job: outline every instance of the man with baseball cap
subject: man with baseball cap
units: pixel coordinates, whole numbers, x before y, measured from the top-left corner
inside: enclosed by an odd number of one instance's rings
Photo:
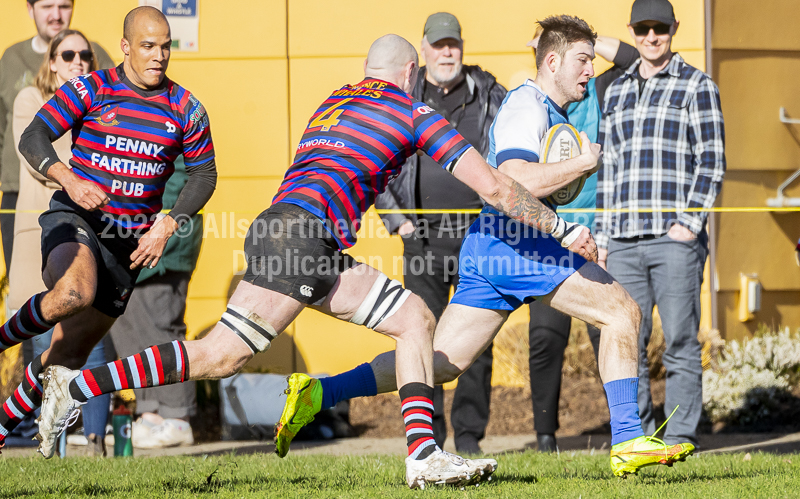
[[[669,0],[635,0],[628,28],[641,58],[610,85],[606,93],[599,139],[605,153],[603,166],[598,173],[597,208],[606,210],[596,219],[596,236],[600,261],[639,304],[642,314],[639,342],[639,366],[638,403],[644,432],[651,433],[656,429],[651,396],[646,351],[651,335],[653,306],[658,305],[666,344],[663,362],[667,372],[665,414],[676,411],[667,426],[664,439],[667,443],[690,442],[697,446],[697,430],[702,408],[701,346],[697,340],[700,316],[700,291],[707,252],[706,213],[687,209],[710,209],[719,192],[726,166],[724,150],[724,125],[718,89],[709,76],[688,64],[670,47],[679,25]]]
[[[425,23],[420,51],[426,65],[420,68],[412,95],[443,115],[485,159],[489,155],[490,128],[507,92],[492,74],[478,66],[463,65],[463,42],[460,23],[454,15],[443,11],[429,16]],[[405,287],[422,297],[438,321],[448,302],[451,288],[458,285],[458,257],[462,239],[477,215],[429,213],[423,215],[390,213],[381,216],[389,232],[403,236],[404,252]],[[483,208],[481,198],[464,184],[442,170],[430,156],[422,154],[409,158],[398,176],[376,200],[376,207],[386,209],[466,210]],[[461,377],[455,392],[451,414],[457,452],[476,454],[480,452],[479,442],[484,436],[489,417],[491,387],[492,349],[488,348]],[[443,448],[447,433],[442,385],[437,385],[434,394],[433,436],[439,446]],[[424,266],[417,263],[430,262]]]

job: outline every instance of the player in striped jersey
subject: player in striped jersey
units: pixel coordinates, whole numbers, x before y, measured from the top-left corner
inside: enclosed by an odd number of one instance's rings
[[[424,487],[426,483],[468,484],[485,478],[497,468],[494,460],[466,460],[444,452],[435,445],[431,426],[433,385],[432,342],[434,319],[422,300],[377,270],[358,262],[340,251],[354,244],[360,218],[409,156],[421,149],[500,210],[555,237],[587,258],[594,258],[595,249],[588,229],[566,223],[513,180],[487,165],[483,159],[442,116],[408,95],[417,79],[417,55],[413,46],[397,35],[385,35],[372,44],[365,65],[365,80],[336,90],[313,115],[272,206],[255,219],[245,239],[248,269],[217,326],[204,339],[182,343],[186,353],[169,345],[155,346],[162,358],[169,356],[172,372],[157,363],[155,354],[142,354],[95,369],[80,372],[53,366],[46,371],[42,417],[48,429],[43,445],[51,445],[72,411],[90,398],[136,383],[132,366],[142,364],[145,384],[226,377],[238,371],[256,352],[264,350],[307,307],[368,327],[396,340],[397,364],[396,372],[408,444],[406,479],[410,488]],[[276,451],[283,458],[294,435],[319,409],[321,386],[318,380],[294,376],[289,381],[287,408],[276,433]],[[365,365],[353,375],[354,384],[374,377],[362,375],[372,367]],[[369,391],[385,390],[373,383]]]
[[[637,339],[641,315],[639,307],[622,286],[595,263],[568,252],[551,237],[511,221],[488,206],[470,228],[462,244],[459,260],[459,284],[436,329],[434,370],[436,383],[442,384],[455,380],[491,343],[512,311],[535,298],[561,312],[597,326],[602,331],[598,364],[608,401],[612,434],[610,456],[611,471],[618,476],[636,473],[642,468],[659,464],[670,466],[692,454],[695,445],[686,442],[669,445],[653,436],[644,436],[637,403]],[[582,99],[587,83],[594,74],[592,63],[596,34],[586,22],[574,16],[549,16],[541,21],[542,33],[536,55],[538,76],[508,93],[491,127],[488,163],[509,175],[543,198],[597,166],[601,146],[591,143],[585,133],[581,134],[581,155],[559,162],[539,163],[542,142],[553,124],[568,122],[562,105]],[[369,383],[383,387],[382,392],[394,391],[392,363],[395,352],[388,352],[375,358],[364,376],[375,375],[360,383],[355,383],[353,370],[320,380],[323,389],[318,407],[326,408],[341,400],[341,395],[368,396],[373,394],[363,388]],[[342,389],[328,390],[342,383],[349,385]]]
[[[170,28],[165,17],[156,8],[135,8],[125,19],[123,44],[124,62],[116,68],[95,72],[70,80],[46,103],[23,134],[19,147],[29,163],[64,189],[53,194],[49,210],[39,218],[42,228],[43,278],[48,290],[33,297],[0,329],[0,349],[4,349],[55,327],[51,347],[26,368],[22,385],[3,406],[0,416],[0,446],[10,430],[41,403],[42,388],[37,377],[50,364],[81,367],[92,349],[124,311],[141,266],[155,266],[168,240],[182,221],[197,213],[211,196],[216,182],[216,169],[208,119],[201,104],[189,92],[165,77],[171,44]],[[167,373],[183,372],[185,352],[178,342],[139,358],[140,369],[129,373],[148,383],[163,383],[162,366],[167,366]],[[173,171],[173,161],[183,153],[189,178],[173,210],[159,219],[163,187]],[[71,129],[73,144],[69,167],[56,154],[51,143]],[[48,458],[53,453],[53,447],[43,449]]]

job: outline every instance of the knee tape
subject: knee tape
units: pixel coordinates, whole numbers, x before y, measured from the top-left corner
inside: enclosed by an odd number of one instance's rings
[[[272,326],[255,313],[244,308],[229,304],[226,311],[222,316],[219,322],[237,334],[240,339],[255,353],[265,351],[270,347],[272,341],[276,338],[278,334]]]
[[[391,280],[382,273],[373,285],[368,294],[350,321],[355,324],[364,325],[370,329],[374,329],[387,319],[396,313],[406,300],[412,293],[404,288],[398,280]]]

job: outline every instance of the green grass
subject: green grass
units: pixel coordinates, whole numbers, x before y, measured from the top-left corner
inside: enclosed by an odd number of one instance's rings
[[[107,496],[161,498],[212,496],[221,498],[260,497],[333,498],[456,497],[460,498],[597,497],[675,498],[680,497],[795,497],[800,489],[800,455],[781,455],[754,453],[751,460],[745,461],[742,454],[695,456],[673,468],[659,467],[646,469],[637,477],[622,480],[611,476],[607,455],[562,454],[558,457],[529,452],[499,456],[500,466],[492,482],[463,490],[437,487],[413,492],[403,484],[403,459],[399,456],[290,456],[282,460],[271,454],[235,456],[103,459],[79,458],[44,460],[40,458],[0,458],[0,498],[53,497],[100,497]]]

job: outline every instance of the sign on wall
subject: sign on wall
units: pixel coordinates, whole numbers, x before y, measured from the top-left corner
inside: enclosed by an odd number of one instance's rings
[[[199,0],[139,0],[139,6],[151,6],[159,9],[165,14],[169,22],[173,41],[172,46],[173,50],[197,52],[199,49],[199,19],[198,4]]]

